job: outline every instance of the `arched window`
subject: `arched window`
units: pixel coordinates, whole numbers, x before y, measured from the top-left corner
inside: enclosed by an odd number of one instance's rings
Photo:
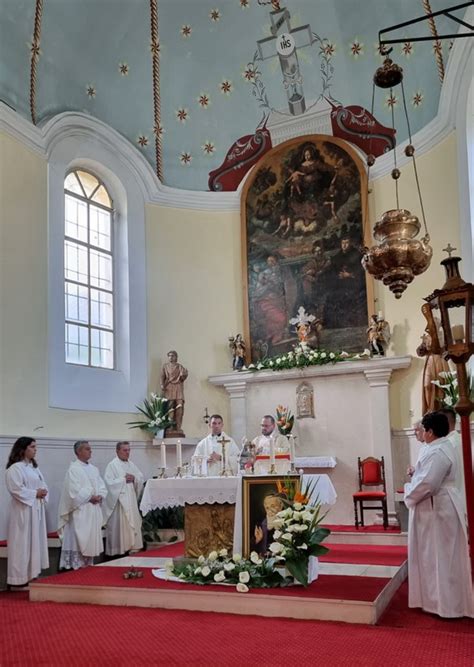
[[[114,257],[113,208],[111,198],[103,183],[92,173],[77,168],[66,176],[64,187],[65,206],[64,259],[65,335],[65,363],[110,369],[115,368],[114,339]]]

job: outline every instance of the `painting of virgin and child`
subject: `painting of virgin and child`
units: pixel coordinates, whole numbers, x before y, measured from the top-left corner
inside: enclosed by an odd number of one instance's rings
[[[361,262],[364,243],[363,226],[366,180],[363,164],[353,149],[342,140],[323,135],[313,135],[288,141],[273,149],[263,157],[246,183],[242,197],[242,230],[244,263],[245,303],[252,360],[284,353],[291,350],[297,340],[295,329],[289,323],[301,306],[315,318],[322,347],[351,351],[361,351],[366,345],[368,286]]]

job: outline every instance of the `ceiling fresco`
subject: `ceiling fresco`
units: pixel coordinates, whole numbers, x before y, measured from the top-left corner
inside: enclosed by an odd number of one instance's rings
[[[63,111],[79,111],[104,121],[128,139],[156,169],[155,133],[160,134],[162,182],[172,187],[195,190],[209,190],[209,173],[219,168],[232,145],[241,137],[252,136],[270,115],[284,119],[311,112],[318,105],[330,107],[356,105],[371,110],[373,73],[383,61],[378,49],[378,31],[424,14],[427,6],[434,12],[452,3],[442,0],[295,0],[271,3],[264,0],[42,0],[2,0],[0,7],[0,99],[30,120],[31,51],[36,53],[33,80],[35,117],[38,124]],[[404,69],[406,98],[413,134],[436,116],[443,76],[449,56],[450,42],[411,42],[410,37],[429,34],[433,27],[424,22],[396,34],[407,41],[394,46],[392,57]],[[377,90],[373,112],[380,126],[390,126],[393,109],[399,142],[407,136],[400,93],[395,88],[393,92]],[[298,75],[289,86],[283,67],[292,67],[290,58],[285,66],[277,53],[277,39],[284,31],[294,36]],[[437,17],[434,28],[440,33],[454,31],[447,18]],[[286,8],[280,27],[274,25]]]

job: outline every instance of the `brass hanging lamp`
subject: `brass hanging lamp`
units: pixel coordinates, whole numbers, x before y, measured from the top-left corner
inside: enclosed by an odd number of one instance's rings
[[[430,239],[426,223],[415,158],[415,150],[412,140],[403,84],[403,69],[389,58],[391,49],[384,49],[385,60],[382,66],[377,69],[373,78],[372,115],[374,111],[375,87],[390,90],[390,98],[393,99],[393,87],[401,85],[403,105],[408,131],[409,142],[404,151],[406,156],[412,158],[425,233],[421,239],[417,239],[421,226],[419,219],[408,210],[400,207],[398,182],[402,173],[397,166],[396,144],[393,149],[394,166],[390,174],[395,183],[396,208],[386,211],[374,225],[373,235],[378,244],[364,250],[362,265],[366,271],[389,287],[397,299],[401,297],[407,286],[418,275],[422,273],[429,267],[433,252],[429,243]],[[369,183],[370,168],[375,162],[375,157],[370,153],[367,157],[368,173],[367,183]],[[391,109],[393,130],[394,128],[394,106],[392,102]]]

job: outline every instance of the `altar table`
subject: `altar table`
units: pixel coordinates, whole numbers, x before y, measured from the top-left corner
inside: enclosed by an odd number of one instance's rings
[[[233,546],[227,544],[226,548],[233,549],[234,553],[241,553],[242,549],[242,476],[237,477],[204,477],[149,479],[146,484],[140,505],[140,510],[143,515],[154,509],[181,506],[185,506],[185,523],[186,525],[186,510],[196,505],[213,507],[214,514],[210,517],[210,521],[214,520],[217,527],[214,532],[217,546],[224,542],[221,533],[228,533],[226,526],[233,511],[229,506],[235,505],[235,515],[233,517]],[[329,476],[324,474],[316,475],[302,475],[302,489],[306,488],[307,482],[316,483],[311,499],[314,503],[317,499],[322,504],[333,505],[336,501],[337,495]],[[185,526],[185,550],[188,551],[187,546],[190,535],[188,525],[188,536]],[[188,512],[188,519],[192,519],[192,512]]]

